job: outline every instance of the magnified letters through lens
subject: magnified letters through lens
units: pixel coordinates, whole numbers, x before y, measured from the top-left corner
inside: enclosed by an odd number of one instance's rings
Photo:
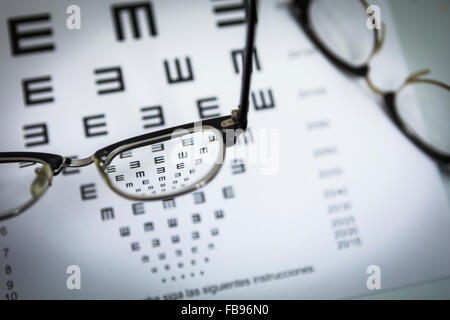
[[[148,143],[128,149],[115,155],[105,169],[107,179],[113,190],[126,197],[136,199],[146,199],[163,198],[191,191],[198,188],[215,176],[223,162],[225,148],[222,133],[213,127],[200,127],[197,131],[174,133],[169,137],[158,137]]]

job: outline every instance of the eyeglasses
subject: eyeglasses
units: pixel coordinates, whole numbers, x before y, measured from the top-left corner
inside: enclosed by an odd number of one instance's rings
[[[82,167],[95,163],[107,185],[116,193],[128,199],[144,201],[157,200],[178,196],[201,188],[217,175],[223,163],[226,148],[235,144],[237,136],[246,129],[249,106],[249,95],[253,60],[252,53],[254,45],[256,22],[256,0],[247,0],[245,4],[247,28],[244,55],[239,109],[232,111],[231,115],[209,119],[202,122],[195,122],[134,137],[111,145],[99,150],[89,157],[82,159],[73,159],[53,154],[25,152],[10,152],[0,153],[1,192],[0,197],[0,220],[12,217],[24,211],[41,198],[51,184],[53,176],[58,175],[64,167]]]
[[[398,90],[382,91],[374,84],[369,75],[371,59],[379,52],[383,45],[385,33],[385,25],[377,20],[376,9],[369,5],[366,0],[327,1],[321,0],[293,0],[290,4],[291,13],[298,22],[308,37],[329,61],[341,70],[356,77],[364,77],[367,84],[374,92],[382,97],[388,114],[399,129],[418,147],[432,158],[442,164],[446,165],[450,164],[450,85],[424,77],[430,70],[421,71],[410,75]],[[415,98],[419,103],[415,105]]]

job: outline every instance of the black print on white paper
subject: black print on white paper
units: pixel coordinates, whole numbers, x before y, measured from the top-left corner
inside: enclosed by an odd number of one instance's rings
[[[49,143],[49,136],[47,128],[47,124],[43,123],[38,123],[36,124],[25,125],[24,124],[23,129],[25,133],[24,138],[26,142],[24,147],[31,147],[50,144]]]
[[[48,25],[51,19],[50,13],[43,14],[40,14],[8,18],[8,29],[9,33],[11,54],[14,56],[36,53],[52,51],[55,49],[55,44],[49,39],[53,34],[53,30]],[[34,44],[23,45],[23,40],[30,42]],[[41,25],[46,23],[46,27]],[[22,29],[26,27],[26,31]]]
[[[171,66],[168,60],[164,60],[164,68],[168,84],[175,84],[185,82],[189,82],[194,80],[194,74],[192,65],[190,57],[185,57],[183,66],[179,58],[175,58],[173,63],[175,68]]]
[[[80,186],[80,192],[81,198],[83,201],[96,199],[97,198],[97,194],[96,187],[95,183],[90,183],[88,184],[84,184]]]
[[[244,64],[244,50],[242,49],[231,50],[231,55],[234,71],[237,75],[241,72],[241,68]],[[253,51],[253,71],[261,71],[261,67],[258,52],[256,48],[254,48]]]
[[[241,25],[245,23],[245,6],[242,0],[238,1],[234,0],[214,1],[213,13],[217,16],[217,20],[216,25],[220,28]]]
[[[50,94],[53,89],[50,84],[51,82],[51,76],[42,76],[40,77],[28,78],[22,80],[22,87],[24,102],[25,106],[30,106],[49,103],[54,102],[54,97]]]
[[[103,221],[114,220],[115,216],[113,207],[104,207],[106,208],[102,208],[100,211],[101,220]]]
[[[150,106],[148,107],[142,107],[141,110],[142,115],[142,119],[144,123],[143,128],[146,129],[165,125],[164,115],[163,114],[163,110],[161,106]]]
[[[220,113],[218,112],[219,106],[217,102],[217,97],[210,97],[206,98],[203,98],[196,101],[200,119],[206,119],[210,118],[219,117]]]
[[[101,121],[100,119],[104,119],[105,118],[105,114],[97,114],[99,115],[95,115],[84,117],[83,119],[84,133],[87,138],[92,137],[107,135],[108,132],[103,128],[106,127],[106,122]]]
[[[113,5],[111,9],[112,10],[113,24],[115,28],[116,38],[117,40],[121,41],[125,40],[125,35],[123,22],[127,16],[128,18],[128,25],[130,28],[134,39],[140,39],[142,34],[148,36],[155,37],[158,33],[152,3],[148,1],[142,2],[114,5]],[[143,22],[138,20],[138,12],[140,11],[144,13],[145,21]]]
[[[121,67],[117,66],[116,67],[112,67],[96,69],[94,70],[94,74],[98,76],[96,83],[99,88],[97,92],[99,95],[103,95],[113,93],[125,91],[125,86]]]
[[[259,95],[258,95],[254,92],[251,93],[251,97],[255,110],[260,111],[258,110],[270,109],[275,108],[275,102],[272,90],[270,89],[269,89],[265,91],[259,89]]]

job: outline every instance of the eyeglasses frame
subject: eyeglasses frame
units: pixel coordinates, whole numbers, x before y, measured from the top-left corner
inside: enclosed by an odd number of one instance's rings
[[[0,152],[0,163],[33,162],[43,164],[43,171],[48,174],[50,168],[52,174],[48,176],[47,187],[39,196],[33,196],[30,200],[6,213],[0,212],[0,221],[17,215],[23,212],[40,199],[51,184],[53,176],[58,175],[64,167],[83,167],[95,163],[104,181],[114,192],[130,200],[146,200],[141,197],[135,197],[125,194],[114,188],[104,170],[115,154],[134,148],[156,143],[163,140],[170,140],[175,132],[193,132],[199,128],[213,128],[221,133],[224,145],[222,158],[225,158],[225,148],[236,144],[237,136],[247,129],[248,120],[250,88],[253,65],[253,51],[255,40],[257,17],[257,0],[245,0],[246,37],[243,55],[243,67],[241,81],[240,101],[238,108],[232,111],[230,116],[224,116],[193,122],[140,135],[120,141],[98,150],[91,156],[81,159],[75,159],[55,154],[34,152]],[[207,176],[198,183],[176,195],[176,196],[191,192],[202,187],[215,177],[223,164],[219,162]],[[168,196],[152,197],[152,200],[160,200]],[[231,140],[229,134],[230,130],[234,132]]]
[[[438,86],[450,91],[450,86],[442,82],[435,80],[421,77],[430,73],[429,69],[413,73],[408,77],[402,86],[396,90],[385,91],[378,88],[370,78],[370,63],[373,57],[380,51],[383,46],[386,33],[386,28],[384,23],[381,24],[381,29],[373,28],[374,44],[366,62],[360,65],[353,65],[345,61],[339,57],[321,41],[320,37],[315,32],[309,16],[312,0],[292,0],[290,3],[290,13],[303,29],[309,39],[310,39],[323,55],[339,69],[351,75],[364,78],[370,89],[382,97],[388,115],[394,123],[406,137],[412,141],[416,146],[441,165],[446,166],[450,165],[450,154],[443,153],[426,142],[405,123],[399,113],[396,102],[397,94],[406,86],[415,83],[426,83]],[[360,2],[366,11],[370,5],[366,0],[355,0]]]

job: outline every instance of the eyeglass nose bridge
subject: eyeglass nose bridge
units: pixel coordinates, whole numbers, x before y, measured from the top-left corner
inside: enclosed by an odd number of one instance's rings
[[[93,163],[96,156],[92,155],[91,156],[81,159],[76,159],[68,157],[63,157],[61,163],[57,168],[53,170],[53,175],[57,175],[62,171],[64,167],[74,167],[74,168],[87,166]]]
[[[82,159],[64,158],[64,162],[63,166],[72,167],[82,167],[87,166],[93,163],[94,161],[94,155],[92,155],[90,156]]]

